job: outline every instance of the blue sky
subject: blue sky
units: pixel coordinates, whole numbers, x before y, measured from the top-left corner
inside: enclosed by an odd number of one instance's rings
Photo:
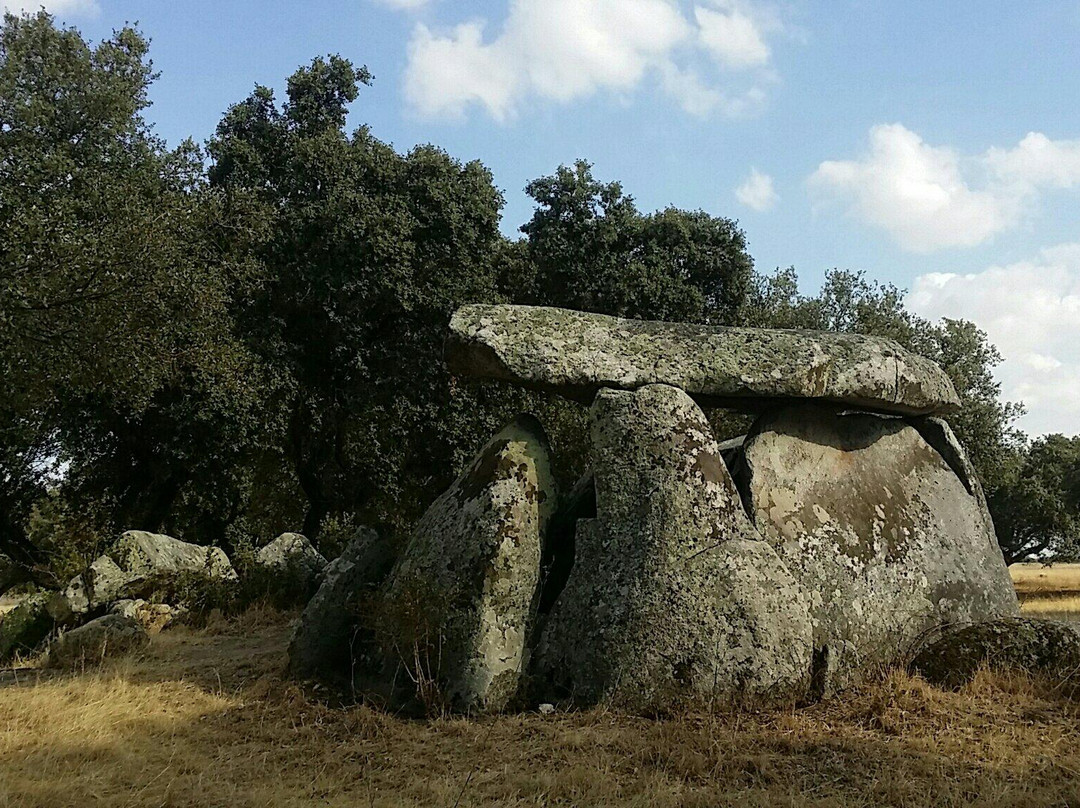
[[[371,68],[377,80],[355,104],[350,124],[364,123],[400,149],[432,141],[459,158],[483,160],[506,195],[504,230],[510,234],[531,215],[525,183],[579,157],[591,160],[600,179],[619,179],[644,210],[673,205],[738,218],[760,269],[796,265],[807,291],[816,287],[827,267],[854,268],[911,290],[910,305],[928,317],[967,317],[986,329],[1007,358],[999,373],[1007,397],[1024,400],[1030,412],[1021,425],[1032,433],[1080,431],[1080,52],[1080,1],[998,2],[687,0],[322,0],[297,2],[142,0],[45,0],[45,6],[95,40],[131,20],[153,39],[152,56],[161,74],[149,116],[166,139],[207,138],[226,107],[248,94],[256,81],[282,90],[288,73],[317,54],[340,53]]]

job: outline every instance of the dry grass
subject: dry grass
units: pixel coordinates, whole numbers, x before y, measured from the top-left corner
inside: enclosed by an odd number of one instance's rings
[[[961,693],[942,692],[901,674],[832,702],[797,710],[750,713],[690,714],[658,722],[600,711],[546,716],[535,714],[480,720],[409,721],[362,707],[331,708],[279,677],[288,633],[287,623],[264,611],[232,623],[217,621],[201,632],[181,629],[160,634],[144,654],[92,673],[52,676],[34,669],[0,678],[0,806],[456,806],[661,806],[1080,805],[1080,710],[1029,680],[984,674]]]
[[[1019,597],[1022,613],[1080,624],[1080,564],[1057,564],[1048,567],[1038,563],[1025,563],[1011,565],[1009,570]]]

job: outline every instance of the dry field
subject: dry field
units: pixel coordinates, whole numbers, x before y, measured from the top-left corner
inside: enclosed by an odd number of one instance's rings
[[[1080,564],[1058,564],[1048,567],[1038,563],[1013,564],[1009,569],[1025,614],[1067,621],[1080,624]]]
[[[483,720],[443,719],[426,722],[393,717],[364,707],[335,708],[279,678],[289,629],[287,616],[255,611],[240,620],[198,631],[179,629],[160,634],[140,657],[115,662],[96,672],[52,676],[32,668],[0,674],[0,806],[622,806],[1080,806],[1080,707],[1027,679],[985,674],[962,692],[943,692],[899,673],[840,700],[800,709],[754,713],[690,714],[654,721],[597,711],[573,714],[509,716]]]

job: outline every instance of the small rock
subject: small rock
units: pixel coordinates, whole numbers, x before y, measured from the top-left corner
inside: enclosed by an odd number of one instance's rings
[[[267,545],[260,549],[256,555],[256,563],[265,568],[284,573],[294,572],[307,581],[314,580],[320,577],[329,563],[306,537],[298,533],[283,533]]]
[[[157,634],[181,620],[189,612],[185,608],[162,603],[158,604],[150,603],[142,599],[127,599],[118,601],[111,606],[110,614],[118,614],[136,621],[150,634]]]
[[[1071,694],[1080,690],[1080,631],[1065,623],[1045,619],[1011,618],[946,629],[936,632],[916,653],[910,665],[911,669],[932,683],[944,687],[958,687],[970,681],[981,667],[1004,671],[1021,671],[1046,676],[1059,681]]]
[[[539,705],[539,712],[544,715],[552,715],[555,711],[555,706],[550,703],[543,703]]]
[[[150,637],[135,619],[117,614],[110,614],[91,621],[80,627],[64,633],[50,645],[46,664],[50,667],[71,669],[100,663],[105,658],[122,655],[146,646]]]

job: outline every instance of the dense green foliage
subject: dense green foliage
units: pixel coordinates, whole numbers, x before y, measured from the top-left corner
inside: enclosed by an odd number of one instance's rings
[[[401,154],[363,127],[346,132],[346,114],[372,76],[337,55],[313,61],[290,77],[283,103],[261,85],[227,111],[204,152],[190,142],[170,151],[143,119],[154,75],[145,39],[128,27],[94,47],[43,13],[5,17],[0,37],[0,548],[41,579],[75,570],[102,538],[127,528],[163,530],[193,541],[243,548],[296,528],[334,544],[341,524],[372,523],[400,533],[447,483],[469,454],[520,408],[535,410],[549,428],[567,481],[582,470],[584,417],[580,407],[489,384],[465,384],[450,377],[440,357],[446,322],[463,302],[509,300],[653,319],[865,332],[889,336],[943,364],[966,405],[952,421],[984,479],[1010,556],[1072,548],[1078,530],[1077,472],[1075,443],[1052,437],[1029,445],[1011,427],[1019,408],[1003,402],[991,371],[1000,358],[983,333],[967,322],[929,323],[906,311],[900,289],[868,283],[860,273],[832,271],[818,295],[800,294],[795,270],[758,275],[736,222],[699,211],[640,212],[618,183],[601,183],[584,160],[528,184],[536,210],[517,241],[500,235],[501,195],[483,164],[460,162],[432,145]],[[734,435],[746,421],[717,414],[718,427]]]

